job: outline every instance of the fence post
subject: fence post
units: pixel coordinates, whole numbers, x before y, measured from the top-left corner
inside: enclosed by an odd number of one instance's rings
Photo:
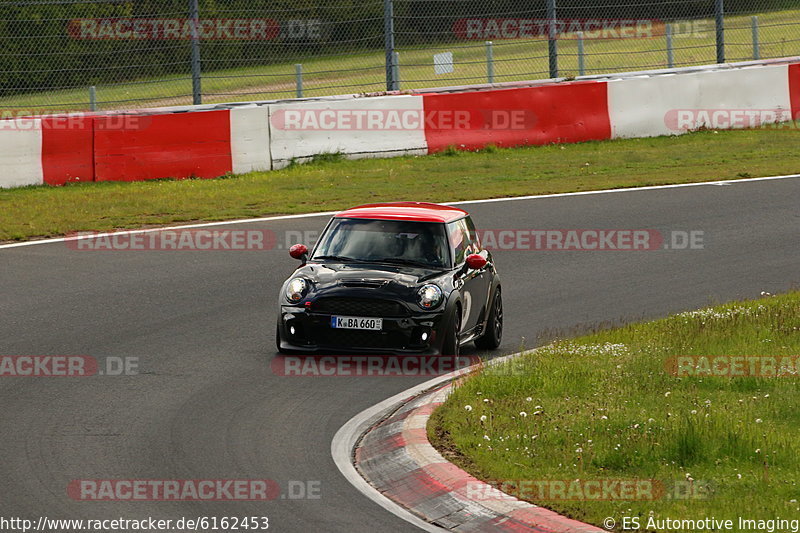
[[[395,90],[399,91],[401,82],[400,74],[399,55],[397,51],[392,52],[392,77]]]
[[[494,64],[493,49],[493,45],[492,41],[485,41],[486,49],[487,71],[487,79],[489,84],[494,84]]]
[[[673,28],[671,23],[667,23],[665,27],[666,42],[667,54],[667,64],[668,68],[674,68],[674,60],[673,37]]]
[[[585,75],[585,58],[584,39],[584,35],[582,31],[577,32],[578,62],[578,68],[579,76]]]
[[[393,0],[384,0],[384,26],[385,48],[386,91],[390,91],[399,90],[399,81],[394,77],[395,73],[394,60],[395,60],[394,23]]]
[[[724,26],[724,0],[715,0],[715,12],[716,40],[717,63],[725,63],[725,49]]]
[[[752,16],[751,20],[752,26],[753,55],[753,60],[760,60],[760,46],[759,37],[758,16]]]
[[[303,98],[303,73],[302,64],[295,64],[296,91],[296,98]]]
[[[90,111],[93,112],[97,111],[96,88],[95,86],[90,86],[89,89],[89,95]]]
[[[190,0],[190,19],[192,20],[191,51],[192,86],[193,104],[198,105],[202,104],[201,75],[201,67],[199,29],[199,5],[198,0]]]
[[[557,33],[556,4],[556,0],[547,0],[548,35],[549,74],[550,78],[558,78],[558,63],[557,40]]]

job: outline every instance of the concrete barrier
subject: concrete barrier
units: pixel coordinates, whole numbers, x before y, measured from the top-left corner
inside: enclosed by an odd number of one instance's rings
[[[301,102],[270,105],[271,156],[274,169],[284,168],[293,161],[304,162],[319,154],[340,153],[349,158],[384,157],[406,154],[427,154],[427,146],[425,138],[425,120],[422,96],[397,95],[344,100]]]
[[[19,118],[0,121],[0,188],[8,188],[32,185],[39,185],[43,183],[42,153],[42,140],[41,119],[35,118]]]
[[[608,109],[614,138],[648,137],[662,135],[673,135],[703,128],[723,129],[758,126],[762,123],[773,123],[791,119],[791,105],[787,64],[693,73],[647,76],[608,81]]]
[[[0,119],[0,188],[42,184],[58,185],[79,181],[121,181],[193,177],[212,178],[227,174],[284,168],[293,161],[305,162],[320,154],[336,153],[355,158],[434,153],[450,147],[471,151],[493,144],[501,147],[679,134],[703,128],[753,127],[800,117],[800,58],[590,77],[575,81],[555,80],[457,88],[365,97],[352,95],[296,100],[172,108],[125,113],[118,112]]]

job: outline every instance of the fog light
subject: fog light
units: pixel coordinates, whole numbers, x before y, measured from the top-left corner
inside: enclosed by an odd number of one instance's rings
[[[296,330],[294,326],[290,326],[289,330],[291,335],[295,335],[296,331]]]
[[[428,338],[428,334],[427,332],[423,332],[421,335],[421,339],[423,342],[427,340]]]

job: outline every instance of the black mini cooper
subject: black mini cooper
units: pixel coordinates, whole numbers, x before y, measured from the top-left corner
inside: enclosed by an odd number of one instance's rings
[[[290,255],[303,263],[284,283],[280,291],[276,343],[279,352],[320,352],[458,355],[460,346],[471,341],[484,350],[498,348],[502,338],[503,314],[500,280],[488,251],[481,249],[474,225],[468,213],[457,208],[428,203],[404,202],[359,206],[339,213],[331,219],[310,255],[305,244],[291,246]]]

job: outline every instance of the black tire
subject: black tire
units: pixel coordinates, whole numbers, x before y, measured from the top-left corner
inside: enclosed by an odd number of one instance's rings
[[[461,325],[461,310],[457,306],[453,313],[453,316],[449,322],[445,330],[445,338],[442,347],[442,355],[456,357],[460,356],[460,344],[458,341],[458,335]]]
[[[476,346],[481,349],[492,350],[498,348],[501,343],[503,328],[503,311],[501,291],[499,286],[495,291],[487,321],[486,330],[483,335],[474,341]]]
[[[275,338],[276,348],[278,353],[284,354],[288,353],[287,351],[282,349],[281,347],[280,328],[279,324],[276,323]]]

